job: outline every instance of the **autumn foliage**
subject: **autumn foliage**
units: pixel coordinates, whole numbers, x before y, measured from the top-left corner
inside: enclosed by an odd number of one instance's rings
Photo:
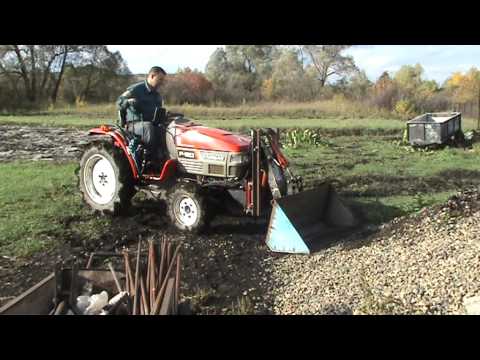
[[[187,68],[177,72],[176,74],[168,76],[166,84],[163,91],[166,101],[170,104],[201,104],[209,102],[213,95],[213,90],[212,83],[201,73]]]

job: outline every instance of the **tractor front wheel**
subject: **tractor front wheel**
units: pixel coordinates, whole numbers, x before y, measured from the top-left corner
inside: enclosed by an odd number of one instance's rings
[[[193,184],[183,183],[178,183],[169,190],[167,197],[168,201],[168,214],[173,226],[182,231],[197,233],[203,229],[207,224],[208,215],[207,214],[207,202],[199,187]]]

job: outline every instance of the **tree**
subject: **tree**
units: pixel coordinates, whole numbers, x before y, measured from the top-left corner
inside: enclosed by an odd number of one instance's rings
[[[219,48],[214,52],[210,58],[206,68],[206,73],[207,77],[213,84],[215,91],[216,97],[221,96],[224,100],[237,101],[244,99],[252,100],[260,98],[261,89],[263,82],[271,77],[273,66],[273,62],[278,51],[276,46],[270,45],[228,45],[223,49]]]
[[[480,72],[477,68],[473,67],[465,74],[454,73],[451,78],[447,80],[447,89],[451,92],[455,102],[464,104],[468,102],[478,101],[479,97],[480,89]]]
[[[205,76],[205,75],[197,71],[193,71],[188,68],[180,70],[176,74],[167,78],[167,82],[165,86],[165,97],[169,104],[182,104],[186,103],[195,104],[201,104],[206,103],[211,99],[213,90],[212,84]]]
[[[279,58],[275,62],[271,79],[272,93],[272,98],[277,98],[293,100],[304,100],[306,89],[304,88],[305,76],[303,66],[299,58],[298,53],[294,50],[288,49],[283,51]]]
[[[372,89],[372,101],[374,105],[387,109],[392,110],[396,102],[398,93],[398,89],[397,85],[391,78],[388,72],[385,71],[377,80],[375,84]]]
[[[131,74],[124,60],[119,52],[110,52],[105,45],[83,45],[65,66],[64,97],[69,101],[109,101],[118,96],[122,89],[127,86]]]
[[[352,56],[343,55],[344,50],[348,49],[351,45],[302,45],[301,48],[302,53],[305,54],[306,61],[310,62],[313,65],[317,72],[317,77],[320,83],[321,87],[324,87],[328,80],[333,76],[342,77],[350,74],[357,69]]]
[[[226,86],[228,78],[228,74],[231,69],[231,65],[228,61],[226,51],[222,48],[217,48],[214,52],[210,57],[205,70],[205,74],[208,80],[209,80],[216,85],[221,86]]]
[[[367,95],[369,90],[373,85],[366,75],[365,71],[357,71],[349,80],[349,85],[348,83],[347,91],[351,97],[357,100],[364,99]]]
[[[423,67],[419,64],[414,65],[416,66],[405,65],[400,68],[395,74],[394,79],[398,85],[401,90],[406,94],[411,96],[415,93],[422,83]]]
[[[23,84],[24,96],[32,104],[39,100],[44,100],[48,97],[48,93],[53,87],[53,92],[51,97],[55,100],[59,84],[61,80],[68,55],[76,51],[77,47],[72,45],[5,45],[0,54],[0,71],[4,72],[8,77],[10,81],[16,81],[20,78]]]

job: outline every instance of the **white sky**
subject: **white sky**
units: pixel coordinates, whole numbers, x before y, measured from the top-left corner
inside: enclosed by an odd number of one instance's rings
[[[190,67],[192,70],[197,69],[203,72],[210,56],[217,47],[221,47],[223,45],[108,45],[108,48],[113,51],[119,50],[132,72],[142,74],[147,72],[153,66],[160,66],[165,69],[168,73],[174,73],[180,68]]]
[[[424,67],[426,78],[436,80],[441,83],[455,71],[466,71],[473,66],[480,67],[480,45],[362,45],[351,48],[347,52],[353,56],[357,65],[366,72],[368,77],[372,80],[376,80],[383,71],[396,71],[403,65],[412,65],[419,63]],[[224,45],[108,45],[110,50],[119,50],[133,73],[145,73],[151,67],[156,65],[161,66],[169,73],[174,73],[180,68],[188,67],[204,71],[209,58],[215,49]]]

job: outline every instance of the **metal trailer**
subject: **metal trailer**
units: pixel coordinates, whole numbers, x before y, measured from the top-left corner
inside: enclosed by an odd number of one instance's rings
[[[461,113],[457,112],[450,112],[446,113],[427,113],[417,117],[407,122],[407,134],[409,143],[413,146],[424,146],[445,144],[448,140],[452,139],[461,132]]]

